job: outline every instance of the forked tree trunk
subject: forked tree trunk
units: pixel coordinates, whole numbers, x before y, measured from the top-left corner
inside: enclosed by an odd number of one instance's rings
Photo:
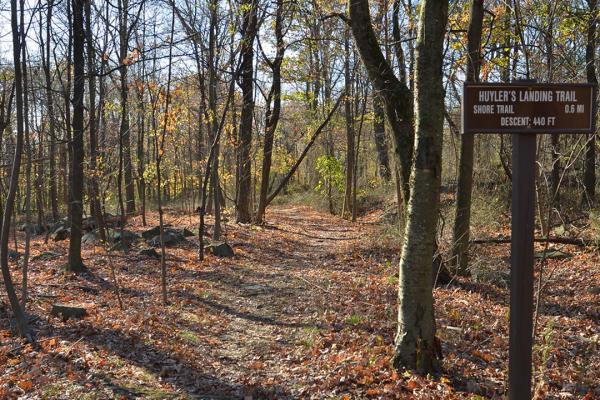
[[[421,4],[419,28],[417,43],[415,96],[415,111],[416,145],[413,168],[411,176],[411,192],[406,214],[407,220],[400,264],[399,285],[398,328],[393,363],[396,368],[416,370],[420,373],[429,373],[439,370],[439,346],[436,342],[432,286],[433,267],[432,262],[436,245],[436,231],[439,213],[439,193],[441,178],[441,151],[443,132],[444,89],[442,85],[443,45],[447,20],[448,0],[424,0]]]
[[[413,111],[413,100],[412,95],[405,83],[398,80],[389,64],[383,56],[372,25],[368,0],[351,0],[349,4],[349,13],[354,41],[374,88],[379,94],[383,100],[386,119],[393,138],[396,161],[400,171],[401,185],[404,203],[409,199],[409,180],[412,161],[414,142]]]
[[[281,111],[281,67],[283,60],[285,50],[285,46],[283,40],[283,0],[277,0],[277,6],[275,22],[275,32],[277,48],[276,56],[274,60],[270,65],[273,73],[272,84],[267,105],[265,132],[263,151],[262,171],[258,210],[256,216],[256,221],[260,223],[264,221],[265,212],[267,204],[267,198],[270,180],[270,173],[272,161],[272,155],[275,132],[278,124]],[[273,103],[271,110],[271,98]]]
[[[461,135],[459,169],[453,237],[452,261],[458,274],[466,274],[468,265],[468,250],[470,235],[471,202],[473,179],[473,159],[474,135]],[[468,52],[466,82],[475,82],[479,80],[479,72],[481,64],[481,40],[483,17],[483,0],[471,0],[471,13],[468,31]]]

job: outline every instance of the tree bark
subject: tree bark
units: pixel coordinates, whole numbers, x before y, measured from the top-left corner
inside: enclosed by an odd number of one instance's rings
[[[126,204],[126,214],[129,215],[135,213],[135,190],[132,175],[131,142],[129,115],[128,63],[128,45],[129,33],[128,20],[129,0],[119,0],[119,60],[121,108],[120,136],[122,140],[123,174],[124,176]]]
[[[89,117],[90,163],[89,167],[91,176],[89,180],[90,196],[91,207],[95,221],[97,227],[102,241],[106,241],[103,216],[99,199],[99,190],[98,185],[99,171],[97,171],[97,135],[98,127],[96,115],[96,71],[94,59],[95,57],[95,50],[93,40],[93,35],[91,21],[91,0],[85,0],[85,22],[87,51],[88,73],[89,103]]]
[[[385,114],[383,108],[383,102],[381,98],[378,94],[374,93],[372,98],[373,100],[373,112],[374,116],[373,123],[373,133],[378,162],[378,171],[380,175],[385,181],[389,181],[391,178],[391,171],[389,159],[389,151],[385,128]]]
[[[81,272],[85,270],[81,255],[81,230],[83,207],[84,153],[84,92],[85,88],[84,57],[84,42],[85,38],[84,27],[84,0],[72,0],[73,36],[73,108],[71,154],[71,179],[69,193],[70,236],[67,271],[74,272]]]
[[[598,84],[595,65],[596,41],[597,13],[598,9],[597,0],[588,0],[589,14],[587,32],[586,57],[586,74],[588,83]],[[589,138],[586,146],[586,150],[583,181],[584,185],[584,196],[582,203],[592,206],[595,204],[596,169],[595,157],[596,159],[596,134],[594,133]],[[598,100],[595,98],[593,106],[593,120],[597,121]]]
[[[352,190],[354,179],[355,143],[354,120],[352,109],[352,83],[353,77],[350,71],[350,32],[346,27],[344,41],[344,75],[345,91],[344,108],[346,128],[346,138],[347,142],[346,155],[346,172],[345,176],[346,180],[344,206],[342,212],[342,217],[352,216]]]
[[[417,43],[415,95],[416,127],[416,149],[411,177],[411,191],[407,211],[407,221],[399,271],[399,290],[398,327],[393,365],[398,369],[407,368],[423,374],[438,371],[440,367],[439,358],[440,349],[436,341],[432,286],[433,270],[432,260],[436,246],[436,231],[439,213],[439,193],[441,177],[441,150],[443,131],[444,90],[442,84],[443,44],[447,21],[448,0],[424,0],[421,4],[419,29]]]
[[[54,105],[52,93],[52,82],[50,70],[50,44],[53,6],[53,2],[48,2],[48,6],[46,16],[46,38],[45,47],[41,49],[42,57],[42,66],[44,71],[47,108],[49,144],[49,192],[53,222],[58,220],[58,194],[55,163],[56,153],[56,135],[55,122]],[[40,33],[40,38],[43,36]]]
[[[453,237],[452,261],[458,274],[467,274],[468,260],[468,251],[470,232],[471,203],[473,180],[473,159],[474,135],[461,135],[459,169]],[[475,82],[479,80],[479,72],[481,64],[481,41],[484,7],[483,0],[472,0],[469,26],[467,36],[467,44],[468,52],[466,82]]]
[[[238,188],[236,210],[236,221],[244,223],[252,222],[252,212],[250,206],[252,179],[250,153],[252,141],[254,103],[254,65],[254,41],[257,29],[257,5],[256,0],[242,0],[241,5],[243,12],[243,23],[241,49],[241,62],[240,85],[242,92],[242,104],[240,120],[239,138],[237,146],[238,156]]]
[[[259,202],[256,218],[257,223],[263,222],[265,214],[270,178],[270,173],[272,162],[272,155],[274,138],[281,112],[281,66],[283,62],[285,49],[283,33],[283,0],[277,0],[277,5],[275,21],[275,32],[277,49],[275,59],[271,64],[273,80],[267,104],[264,145],[263,150],[263,156]],[[271,110],[271,98],[273,106]]]
[[[23,146],[24,127],[23,102],[23,86],[20,61],[21,43],[20,32],[24,28],[22,24],[19,26],[17,15],[17,0],[11,0],[11,21],[12,29],[14,69],[15,73],[17,130],[15,150],[10,179],[9,188],[3,213],[1,230],[0,231],[0,266],[4,283],[11,308],[15,317],[19,334],[23,337],[29,337],[29,329],[25,315],[17,297],[12,280],[8,263],[8,246],[11,222],[19,180],[19,176]],[[23,0],[20,2],[21,10],[24,7]]]

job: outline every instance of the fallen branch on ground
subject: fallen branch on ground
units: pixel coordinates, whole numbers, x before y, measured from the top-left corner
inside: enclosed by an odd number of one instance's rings
[[[535,238],[533,242],[542,243],[549,243],[570,245],[574,245],[582,247],[591,246],[596,246],[598,242],[591,240],[587,240],[580,238],[564,238],[556,237],[554,238]],[[471,244],[497,244],[510,243],[512,238],[485,238],[483,239],[476,239],[471,241]]]

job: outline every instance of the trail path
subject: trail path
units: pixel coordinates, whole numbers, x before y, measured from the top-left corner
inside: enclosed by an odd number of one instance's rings
[[[460,279],[435,289],[437,335],[443,350],[443,375],[431,379],[394,371],[390,366],[396,327],[398,246],[382,237],[381,214],[376,211],[354,223],[306,207],[280,206],[270,209],[264,226],[225,224],[225,238],[237,252],[234,258],[217,258],[209,254],[202,263],[197,260],[197,237],[167,250],[168,305],[162,304],[159,261],[136,255],[136,251],[107,253],[101,248],[86,244],[83,255],[90,272],[80,275],[65,275],[60,272],[67,259],[67,241],[43,243],[43,237],[33,238],[28,312],[41,347],[34,349],[15,338],[11,330],[11,314],[3,296],[0,301],[0,399],[200,399],[204,400],[339,399],[431,399],[502,398],[506,393],[508,341],[508,291],[503,277],[508,274],[507,245],[477,247],[471,263],[479,268],[481,279]],[[598,353],[600,256],[596,253],[565,247],[574,256],[567,260],[548,260],[548,283],[540,310],[537,361],[551,348],[537,391],[546,391],[543,398],[594,398],[600,396],[600,358]],[[90,316],[76,321],[48,316],[53,303],[84,304]],[[165,219],[174,227],[196,229],[196,217],[169,209]],[[145,229],[138,216],[130,220],[126,228],[141,234]],[[124,309],[119,309],[111,270],[115,271]],[[19,270],[13,262],[13,281],[20,282]],[[150,228],[157,223],[156,213],[149,215]]]
[[[339,296],[341,288],[337,287],[331,275],[341,271],[338,264],[343,259],[364,240],[365,224],[350,223],[339,218],[315,212],[305,207],[277,208],[269,213],[269,224],[265,227],[256,227],[249,231],[238,232],[232,243],[235,248],[243,252],[238,263],[214,272],[212,291],[217,299],[206,299],[205,303],[212,311],[225,313],[230,319],[228,327],[219,338],[221,345],[215,351],[220,363],[219,369],[240,382],[252,375],[259,375],[267,382],[276,382],[287,376],[291,385],[273,393],[274,397],[287,396],[294,397],[302,389],[299,382],[295,385],[293,360],[282,358],[282,353],[290,356],[294,350],[307,351],[309,338],[320,331],[330,329],[326,316],[329,303]],[[253,393],[247,394],[259,398],[267,395],[258,384]]]

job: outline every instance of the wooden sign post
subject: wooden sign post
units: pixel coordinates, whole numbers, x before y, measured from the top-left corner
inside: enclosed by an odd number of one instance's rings
[[[511,133],[513,142],[512,159],[513,166],[512,179],[511,262],[509,352],[509,400],[531,400],[533,325],[533,279],[535,207],[536,133],[594,133],[595,122],[594,117],[595,87],[591,84],[539,84],[534,81],[520,81],[513,83],[465,83],[463,92],[462,119],[463,134],[486,133]]]

